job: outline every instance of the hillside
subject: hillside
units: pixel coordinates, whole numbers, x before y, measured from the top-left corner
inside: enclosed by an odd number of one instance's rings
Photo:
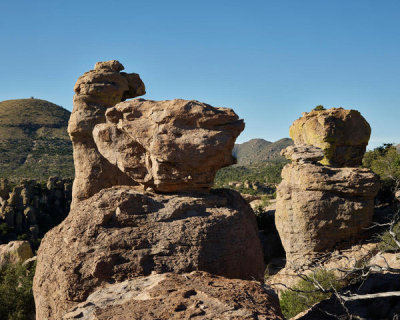
[[[6,177],[10,179],[17,179],[21,177],[46,180],[48,176],[55,175],[63,177],[73,177],[72,145],[67,133],[67,126],[70,113],[69,111],[48,101],[36,99],[18,99],[16,100],[9,100],[0,102],[0,177]]]
[[[244,165],[253,164],[266,161],[284,161],[284,157],[280,156],[280,151],[288,146],[293,144],[292,140],[288,138],[284,138],[274,142],[270,142],[263,139],[253,139],[241,144],[236,144],[233,150],[233,154],[237,159],[239,165]]]

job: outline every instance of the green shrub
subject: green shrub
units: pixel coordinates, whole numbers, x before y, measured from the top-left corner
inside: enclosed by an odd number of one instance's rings
[[[32,286],[35,269],[35,264],[30,269],[20,264],[10,264],[0,270],[0,319],[9,320],[23,320],[30,319],[35,312],[35,308],[32,290]]]
[[[303,279],[292,289],[298,291],[287,290],[281,293],[280,302],[282,311],[286,318],[290,318],[309,308],[314,304],[330,297],[331,293],[327,292],[325,293],[315,287],[311,281],[303,280]],[[315,272],[315,278],[325,290],[333,289],[331,288],[339,289],[339,284],[333,272],[324,269],[320,269]],[[312,278],[313,274],[308,277]]]
[[[318,111],[327,110],[323,107],[325,106],[319,105],[317,105],[313,110]]]

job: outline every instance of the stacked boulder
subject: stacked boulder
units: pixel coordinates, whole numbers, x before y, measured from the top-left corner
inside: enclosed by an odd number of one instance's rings
[[[49,177],[46,186],[34,180],[23,180],[18,184],[12,188],[9,182],[5,179],[0,179],[0,223],[6,223],[8,232],[4,237],[8,239],[2,239],[6,242],[14,239],[19,235],[26,235],[29,239],[33,240],[43,236],[49,229],[62,221],[67,215],[70,208],[72,183],[71,179],[61,179],[57,177]]]
[[[374,200],[379,188],[379,177],[369,169],[359,168],[370,134],[370,128],[368,124],[358,111],[339,108],[334,108],[327,110],[314,110],[294,122],[290,129],[290,134],[296,145],[289,147],[282,151],[282,155],[293,162],[284,167],[282,173],[282,181],[277,189],[277,202],[275,220],[286,254],[286,268],[293,269],[298,269],[311,264],[314,259],[334,249],[351,245],[362,236],[363,230],[371,224],[374,210]]]
[[[219,168],[235,163],[231,153],[236,138],[243,129],[244,124],[231,109],[215,108],[203,103],[178,99],[169,101],[147,101],[142,99],[120,102],[128,98],[144,94],[144,86],[137,74],[122,73],[123,66],[115,60],[96,64],[95,69],[80,77],[75,87],[74,107],[69,124],[69,131],[73,144],[76,177],[73,188],[73,206],[66,220],[46,234],[40,246],[34,284],[34,294],[38,319],[213,319],[282,319],[277,298],[263,285],[264,263],[254,213],[239,193],[229,190],[210,190],[215,173]]]

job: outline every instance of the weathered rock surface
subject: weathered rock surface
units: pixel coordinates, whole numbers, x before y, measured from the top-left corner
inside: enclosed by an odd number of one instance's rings
[[[30,245],[28,241],[13,241],[6,244],[0,246],[0,266],[3,266],[7,264],[14,263],[21,263],[33,257],[33,253]]]
[[[296,145],[301,144],[307,144],[317,146],[323,150],[325,156],[321,163],[325,165],[329,165],[337,167],[353,167],[360,166],[370,137],[371,129],[368,123],[357,110],[348,110],[341,108],[332,108],[327,110],[313,110],[295,121],[290,128],[290,136]]]
[[[98,151],[93,139],[92,133],[93,129],[96,124],[105,122],[105,112],[107,108],[112,107],[118,103],[127,99],[136,97],[145,94],[145,87],[138,74],[121,72],[124,68],[119,62],[115,60],[104,62],[100,62],[95,65],[95,69],[87,72],[78,79],[74,88],[75,93],[73,110],[69,121],[68,132],[72,140],[74,153],[75,178],[73,188],[73,201],[72,206],[77,202],[88,198],[102,189],[110,187],[114,185],[134,185],[135,182],[104,158]]]
[[[135,181],[160,192],[192,191],[209,190],[213,183],[216,172],[220,168],[236,163],[231,153],[236,138],[244,128],[244,123],[231,109],[223,108],[216,108],[200,102],[177,99],[166,101],[154,101],[138,99],[120,103],[106,111],[107,123],[97,124],[94,129],[93,136],[98,150],[106,159]]]
[[[368,169],[348,168],[334,168],[311,163],[297,164],[293,163],[285,166],[282,171],[282,180],[277,189],[277,205],[275,217],[276,226],[281,238],[286,254],[287,265],[296,268],[310,261],[315,254],[330,250],[341,244],[352,244],[354,240],[360,238],[364,228],[370,225],[374,210],[374,198],[379,188],[379,177]]]
[[[321,148],[311,145],[302,144],[298,145],[289,146],[281,151],[281,155],[295,163],[305,163],[309,162],[311,163],[319,161],[324,158],[324,154]]]
[[[81,319],[112,320],[122,320],[183,319],[284,319],[280,311],[278,299],[276,295],[258,282],[223,278],[203,272],[193,272],[184,274],[152,274],[146,277],[140,277],[115,284],[108,285],[104,288],[99,289],[88,297],[85,302],[78,305],[70,312],[63,317],[64,320]]]
[[[151,193],[139,193],[128,187],[115,187],[101,191],[72,210],[64,222],[47,233],[39,249],[38,261],[34,283],[34,291],[38,319],[60,319],[65,312],[75,305],[86,300],[88,295],[107,283],[119,282],[139,276],[145,276],[154,271],[158,273],[170,272],[179,273],[200,270],[230,278],[262,280],[264,271],[263,255],[258,237],[255,217],[251,209],[237,192],[226,190],[212,191],[211,195],[162,195]]]

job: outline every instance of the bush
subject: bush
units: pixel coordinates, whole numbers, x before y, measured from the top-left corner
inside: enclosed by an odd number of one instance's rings
[[[319,105],[317,105],[313,110],[318,111],[327,110],[323,107],[325,106]]]
[[[32,318],[35,312],[35,308],[32,288],[33,278],[35,270],[35,264],[30,269],[20,264],[10,264],[0,270],[0,319],[9,320],[24,320]]]
[[[332,293],[325,293],[315,287],[312,282],[302,279],[293,289],[298,291],[287,290],[281,293],[280,302],[282,311],[285,317],[289,319],[312,306],[314,304],[330,297]],[[315,272],[315,278],[326,291],[333,288],[339,289],[339,284],[333,272],[324,269],[320,269]]]

